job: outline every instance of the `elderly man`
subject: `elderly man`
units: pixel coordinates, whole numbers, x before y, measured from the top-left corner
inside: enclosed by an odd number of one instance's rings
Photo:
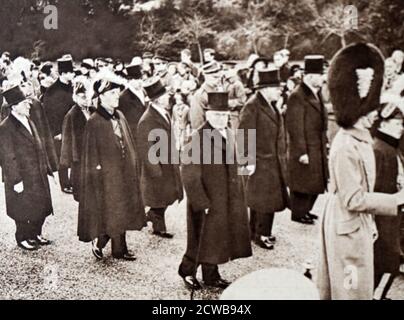
[[[288,100],[286,115],[286,126],[289,140],[288,147],[288,156],[289,186],[291,193],[291,198],[292,220],[304,224],[313,224],[317,216],[310,212],[319,194],[322,194],[326,189],[328,177],[327,156],[327,113],[322,98],[320,88],[323,86],[324,80],[323,74],[324,70],[324,56],[305,56],[305,74],[302,83],[293,91]]]
[[[80,241],[87,242],[93,241],[92,251],[97,259],[103,259],[103,250],[109,241],[112,240],[112,256],[117,259],[132,261],[137,259],[129,252],[126,242],[126,232],[130,230],[141,230],[145,225],[145,214],[141,196],[137,165],[137,155],[131,131],[123,114],[117,110],[121,91],[123,87],[119,79],[105,71],[103,77],[94,83],[94,91],[99,100],[97,110],[89,119],[85,129],[81,162],[82,166],[80,185],[81,189],[79,207],[78,233]]]
[[[44,147],[35,124],[29,118],[31,105],[19,87],[17,86],[2,93],[12,113],[0,124],[0,147],[1,163],[5,186],[7,215],[16,222],[16,239],[18,246],[25,250],[32,251],[37,250],[39,246],[52,244],[42,236],[42,227],[47,216],[53,213],[52,203],[48,179],[48,175],[53,176]]]
[[[281,98],[282,88],[280,78],[279,69],[274,68],[259,70],[259,82],[256,88],[256,93],[250,98],[240,114],[240,124],[239,129],[243,129],[245,134],[250,130],[256,130],[256,159],[253,159],[256,165],[249,178],[247,188],[247,196],[248,204],[251,210],[251,230],[253,234],[253,239],[259,247],[270,250],[274,248],[275,237],[271,234],[274,220],[275,212],[283,211],[286,207],[288,202],[288,194],[286,186],[286,144],[283,117],[279,112],[276,105]],[[244,142],[249,141],[245,137]],[[245,146],[244,151],[248,150]]]
[[[144,205],[151,208],[147,215],[153,226],[153,234],[159,237],[169,239],[173,238],[173,234],[167,232],[165,217],[165,213],[168,207],[174,203],[183,199],[183,191],[179,169],[179,163],[172,162],[172,155],[175,150],[175,145],[170,112],[172,107],[171,97],[169,93],[158,78],[152,78],[145,83],[145,89],[151,102],[149,107],[140,120],[138,127],[138,135],[137,140],[141,165],[141,186]],[[155,154],[156,159],[152,159],[151,154],[152,150],[158,142],[163,143],[162,148],[159,152]],[[163,140],[162,134],[168,140]]]
[[[202,265],[203,280],[206,286],[225,289],[230,283],[220,276],[218,265],[240,258],[252,256],[247,208],[244,196],[244,189],[237,163],[228,161],[227,156],[234,153],[234,149],[231,130],[228,130],[229,113],[228,108],[228,93],[220,92],[209,92],[208,97],[208,102],[206,115],[207,121],[194,135],[190,144],[192,156],[194,152],[199,152],[191,162],[183,164],[182,176],[185,189],[188,197],[187,212],[187,228],[188,236],[186,252],[179,268],[179,274],[183,279],[187,288],[194,290],[202,288],[196,277],[198,266]]]

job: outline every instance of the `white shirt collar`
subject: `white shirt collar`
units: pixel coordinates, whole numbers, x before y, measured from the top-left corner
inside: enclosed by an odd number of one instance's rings
[[[313,92],[314,96],[318,99],[318,97],[319,89],[316,89],[309,84],[303,79],[303,81],[308,88]]]
[[[151,105],[169,124],[170,122],[170,117],[168,113],[165,109],[155,105],[153,102]]]

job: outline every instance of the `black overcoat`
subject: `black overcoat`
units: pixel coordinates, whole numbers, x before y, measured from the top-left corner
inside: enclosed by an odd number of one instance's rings
[[[48,179],[47,175],[52,175],[52,171],[49,164],[45,150],[34,123],[29,121],[32,133],[29,132],[20,121],[11,114],[0,124],[0,153],[3,176],[5,185],[6,207],[8,216],[16,221],[26,222],[31,221],[40,221],[53,213],[51,197]],[[14,186],[22,181],[24,186],[24,191],[19,194],[14,191]]]
[[[199,262],[209,264],[222,264],[234,259],[248,257],[252,255],[248,217],[247,206],[242,178],[239,173],[237,164],[226,163],[226,142],[223,138],[221,145],[215,144],[209,133],[213,128],[207,123],[192,136],[194,140],[196,135],[200,136],[200,154],[199,163],[182,164],[182,177],[188,200],[187,205],[187,224],[188,236],[186,256],[195,261],[197,257],[198,248],[200,247]],[[213,159],[213,152],[218,152],[222,159],[222,164],[203,164],[204,153],[203,144],[204,139],[210,146],[211,154]],[[207,208],[209,212],[207,216],[204,212]]]
[[[247,189],[247,196],[248,206],[253,210],[263,213],[271,213],[284,210],[287,206],[288,196],[286,185],[286,142],[283,118],[274,106],[270,106],[263,96],[257,91],[248,101],[240,113],[240,122],[239,129],[244,129],[244,152],[248,152],[248,130],[256,130],[256,170],[254,174],[248,178]]]
[[[292,191],[308,194],[320,194],[324,192],[326,188],[328,179],[327,140],[327,112],[321,100],[321,93],[320,99],[316,98],[314,94],[303,81],[292,93],[288,100],[285,122],[288,138],[288,178],[289,186]],[[305,154],[309,155],[309,165],[299,163],[299,158]]]
[[[145,225],[145,212],[141,197],[137,169],[137,158],[132,136],[124,115],[118,111],[112,116],[101,106],[88,120],[85,130],[81,163],[78,233],[80,241],[89,242],[102,235],[107,235],[114,238],[129,230],[141,230]],[[122,146],[114,132],[112,124],[112,117],[117,120],[121,128],[122,134]]]

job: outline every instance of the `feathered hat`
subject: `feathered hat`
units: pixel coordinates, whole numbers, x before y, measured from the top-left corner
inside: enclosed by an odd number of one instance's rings
[[[352,127],[361,117],[380,107],[380,101],[381,89],[383,84],[384,68],[384,59],[382,54],[378,48],[371,44],[361,43],[357,43],[348,46],[342,49],[336,54],[332,60],[329,72],[328,79],[330,95],[336,118],[338,125],[344,128]]]

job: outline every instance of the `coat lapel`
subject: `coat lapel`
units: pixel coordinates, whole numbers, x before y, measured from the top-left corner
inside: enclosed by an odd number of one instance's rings
[[[154,107],[150,105],[149,109],[155,119],[166,129],[170,131],[171,130],[171,126],[170,125],[167,121],[167,120],[163,118],[163,117]]]
[[[305,96],[306,96],[306,100],[318,111],[321,113],[323,113],[323,106],[320,97],[320,100],[315,97],[314,94],[310,88],[303,82],[302,81],[301,86],[302,90]]]
[[[32,143],[35,144],[35,139],[33,135],[26,129],[24,125],[11,114],[9,115],[10,119],[15,126],[17,130],[15,130],[26,138]]]
[[[265,114],[276,123],[280,122],[279,121],[279,117],[276,110],[270,105],[268,103],[264,97],[258,92],[257,95],[258,100],[260,103],[260,108],[263,112]]]

